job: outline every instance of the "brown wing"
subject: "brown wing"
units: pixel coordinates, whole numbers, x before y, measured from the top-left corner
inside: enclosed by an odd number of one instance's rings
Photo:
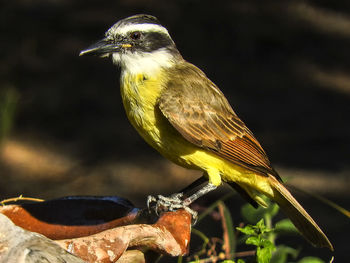
[[[163,91],[158,101],[160,110],[163,114],[185,139],[194,144],[214,152],[219,156],[234,163],[264,175],[271,174],[279,178],[277,174],[271,166],[266,154],[259,143],[250,131],[234,112],[226,99],[222,93],[205,75],[202,71],[186,62],[172,69],[166,87]],[[182,76],[181,80],[178,76]]]

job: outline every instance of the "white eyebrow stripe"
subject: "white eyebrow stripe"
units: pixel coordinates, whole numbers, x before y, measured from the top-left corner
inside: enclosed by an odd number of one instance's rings
[[[167,30],[167,29],[162,26],[156,24],[152,24],[147,23],[143,24],[133,24],[121,26],[122,27],[112,28],[112,31],[108,33],[116,34],[114,33],[121,34],[125,34],[128,32],[136,31],[147,32],[151,32],[153,31],[167,34],[168,36],[169,34]]]

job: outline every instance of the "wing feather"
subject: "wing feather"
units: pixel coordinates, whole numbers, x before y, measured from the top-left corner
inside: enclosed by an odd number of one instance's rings
[[[165,87],[158,101],[159,108],[163,114],[182,136],[190,142],[198,146],[211,151],[223,158],[248,169],[263,175],[271,174],[280,179],[276,172],[272,168],[265,152],[259,143],[254,137],[252,133],[235,113],[222,93],[205,75],[201,70],[191,64],[184,62],[171,70]],[[177,76],[183,76],[180,80]]]

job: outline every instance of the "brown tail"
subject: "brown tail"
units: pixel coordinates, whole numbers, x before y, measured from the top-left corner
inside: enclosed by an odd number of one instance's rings
[[[285,187],[272,176],[270,178],[271,185],[274,191],[274,200],[278,203],[282,210],[290,219],[296,227],[307,240],[315,246],[320,247],[326,247],[333,251],[333,247],[327,237],[320,228],[311,217],[298,202]]]

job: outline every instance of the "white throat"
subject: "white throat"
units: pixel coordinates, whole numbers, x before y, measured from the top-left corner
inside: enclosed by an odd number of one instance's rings
[[[160,49],[150,53],[146,52],[140,53],[142,52],[129,53],[131,52],[123,53],[113,53],[112,57],[114,64],[119,64],[123,72],[126,72],[133,75],[136,74],[151,74],[156,72],[163,68],[171,67],[174,63],[174,56],[170,52],[165,49]]]

